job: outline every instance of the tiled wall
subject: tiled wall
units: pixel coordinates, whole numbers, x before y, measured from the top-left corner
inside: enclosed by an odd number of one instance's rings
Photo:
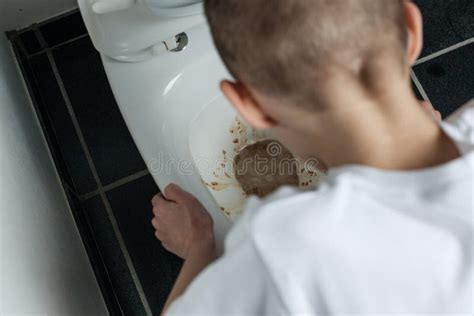
[[[10,36],[14,44],[56,163],[75,210],[75,216],[110,310],[114,314],[140,315],[150,312],[158,315],[181,265],[181,261],[164,250],[154,237],[151,225],[150,199],[158,190],[138,152],[121,116],[107,81],[98,53],[94,50],[78,12],[73,12],[60,18],[33,26],[21,32],[13,32]],[[428,99],[446,116],[474,96],[474,0],[417,0],[425,16],[426,42],[422,57],[413,68],[412,78],[419,96]]]

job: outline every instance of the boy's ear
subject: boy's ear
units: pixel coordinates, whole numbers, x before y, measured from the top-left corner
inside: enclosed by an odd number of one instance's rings
[[[423,47],[423,18],[420,10],[414,2],[410,1],[404,1],[404,8],[405,18],[407,26],[408,36],[407,55],[410,65],[414,64],[420,55]]]
[[[275,123],[262,109],[260,105],[251,94],[249,90],[240,82],[235,83],[227,80],[223,80],[220,85],[221,90],[237,111],[253,128],[262,130],[263,129],[269,129],[274,127]]]

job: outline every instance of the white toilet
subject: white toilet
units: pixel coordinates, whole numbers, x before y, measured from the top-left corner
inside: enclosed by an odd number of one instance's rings
[[[232,145],[232,139],[229,131],[237,115],[219,92],[218,85],[220,80],[229,76],[215,50],[203,13],[201,0],[140,0],[136,1],[108,0],[79,0],[80,9],[94,44],[102,56],[104,66],[118,104],[130,131],[148,167],[159,187],[163,189],[170,183],[176,183],[196,196],[210,212],[214,219],[217,240],[221,243],[239,209],[244,205],[239,186],[228,185],[226,189],[215,191],[203,182],[213,183],[210,178],[202,175],[206,170],[199,171],[197,163],[207,164],[203,169],[214,169],[214,157]],[[214,196],[233,190],[242,201],[241,205],[235,205],[233,213],[222,211],[227,207],[219,204]]]
[[[234,155],[241,147],[267,137],[260,133],[256,133],[242,122],[220,92],[218,86],[221,79],[230,77],[216,51],[203,12],[201,0],[78,0],[81,11],[95,46],[101,54],[108,77],[118,104],[131,133],[157,184],[163,189],[170,183],[178,184],[196,196],[210,212],[215,222],[216,237],[220,245],[235,218],[239,216],[245,203],[245,195],[231,173]],[[315,182],[320,173],[311,176]]]

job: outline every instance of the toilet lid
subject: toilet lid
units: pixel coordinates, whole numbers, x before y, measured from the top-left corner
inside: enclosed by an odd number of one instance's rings
[[[181,17],[199,14],[203,13],[203,8],[202,4],[203,0],[144,0],[145,4],[149,7],[151,11],[160,16],[171,17]]]

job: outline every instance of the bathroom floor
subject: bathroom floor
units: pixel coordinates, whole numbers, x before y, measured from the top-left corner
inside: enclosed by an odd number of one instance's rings
[[[150,200],[159,190],[149,173],[129,133],[114,99],[98,54],[91,43],[78,11],[73,11],[50,20],[33,25],[26,29],[7,33],[12,43],[46,138],[51,151],[82,237],[110,312],[114,315],[132,315],[159,314],[182,263],[180,259],[165,251],[155,239],[150,222],[152,218]],[[420,98],[429,99],[445,117],[454,111],[461,105],[474,97],[474,3],[470,0],[445,0],[441,1],[415,0],[421,7],[425,17],[426,44],[422,57],[413,68],[412,77],[415,91]]]

